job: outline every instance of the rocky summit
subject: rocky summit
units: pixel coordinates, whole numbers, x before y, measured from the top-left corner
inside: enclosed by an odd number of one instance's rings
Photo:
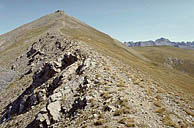
[[[110,128],[136,127],[161,128],[171,127],[180,128],[194,127],[194,112],[193,93],[188,91],[188,95],[183,92],[186,90],[175,90],[173,84],[168,89],[165,82],[165,78],[156,79],[151,71],[147,74],[147,70],[155,70],[155,67],[149,65],[151,60],[145,59],[133,50],[124,46],[123,44],[107,35],[96,30],[59,10],[52,14],[50,14],[11,32],[4,35],[0,36],[0,41],[4,41],[1,46],[0,56],[1,61],[0,65],[2,69],[1,74],[5,74],[0,79],[6,81],[6,85],[1,84],[0,101],[0,127],[5,128],[58,128],[62,127],[79,128],[91,128],[95,127]],[[3,55],[9,55],[6,60]],[[17,35],[19,39],[13,41]],[[21,34],[16,32],[21,30]]]

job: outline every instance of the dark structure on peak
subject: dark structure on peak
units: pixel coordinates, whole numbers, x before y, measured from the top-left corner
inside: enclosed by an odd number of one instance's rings
[[[55,11],[55,13],[64,14],[64,11],[62,10],[59,10]]]

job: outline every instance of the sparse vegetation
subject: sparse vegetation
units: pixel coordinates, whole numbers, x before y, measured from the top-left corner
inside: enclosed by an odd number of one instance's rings
[[[118,123],[124,124],[126,127],[135,127],[136,123],[135,125],[135,120],[132,118],[122,118]]]
[[[104,124],[104,119],[99,119],[95,121],[94,124],[95,126],[99,126]]]
[[[188,98],[184,92],[189,92],[190,97],[188,101],[192,101],[194,89],[193,88],[194,80],[192,76],[192,72],[189,72],[189,75],[179,71],[165,67],[162,63],[158,54],[159,52],[163,56],[168,53],[174,56],[177,56],[171,52],[171,48],[166,47],[141,49],[137,48],[129,48],[109,36],[94,29],[78,21],[71,17],[65,16],[64,17],[56,18],[57,22],[63,21],[65,25],[60,24],[58,29],[68,37],[65,43],[75,41],[79,41],[75,44],[79,46],[74,49],[74,45],[66,50],[62,50],[65,52],[78,55],[83,52],[90,54],[85,58],[80,55],[78,61],[81,61],[73,68],[69,66],[61,71],[61,70],[52,77],[47,80],[47,84],[43,83],[40,84],[38,89],[44,88],[46,91],[51,90],[50,94],[41,104],[32,106],[36,109],[22,113],[19,115],[15,114],[15,119],[19,118],[19,121],[15,123],[13,118],[11,123],[16,127],[17,123],[25,123],[26,120],[32,121],[35,116],[39,111],[42,115],[42,120],[46,119],[50,121],[50,117],[54,118],[50,111],[56,107],[54,107],[48,111],[48,104],[55,102],[56,98],[60,103],[54,105],[59,106],[59,114],[62,118],[57,123],[73,127],[105,127],[103,128],[114,127],[111,125],[115,123],[118,125],[125,127],[147,127],[148,125],[144,124],[144,116],[140,117],[139,115],[147,114],[155,117],[148,123],[158,125],[155,120],[159,120],[168,127],[177,127],[183,125],[178,123],[172,116],[176,116],[179,120],[185,120],[177,117],[183,112],[184,113],[183,117],[194,115],[192,110],[188,109],[182,110],[185,106],[180,106],[176,108],[180,113],[172,115],[168,110],[171,111],[173,104],[175,107],[184,101],[184,104],[190,104],[184,99]],[[39,37],[42,33],[46,32],[51,26],[46,25],[25,33],[23,39],[12,44],[2,51],[0,53],[1,61],[0,66],[12,61],[34,42],[34,38]],[[5,93],[1,93],[6,101],[0,102],[2,104],[6,104],[1,106],[2,109],[10,103],[13,94],[18,97],[24,91],[20,91],[23,89],[25,90],[32,81],[32,73],[10,84]],[[166,94],[173,95],[176,91],[179,98],[183,95],[182,99],[174,103],[171,97],[169,97],[169,104],[164,101]],[[88,57],[92,58],[90,61],[96,62],[94,68],[91,68],[92,63],[82,65],[82,60]],[[32,100],[31,96],[34,90],[30,90],[25,95],[27,99],[26,103]],[[83,69],[83,67],[87,67],[83,73],[84,74],[75,74],[75,70],[81,67]],[[65,92],[60,83],[63,83],[70,88],[70,92]],[[59,93],[52,97],[54,101],[51,101],[51,95],[56,93],[54,92],[61,91],[65,93],[65,95]],[[173,49],[177,55],[181,55],[179,49]],[[185,60],[191,58],[185,56],[186,54],[179,56]],[[154,51],[155,55],[150,55],[150,53],[153,49],[159,51]],[[43,112],[39,110],[43,106],[47,109]],[[23,105],[23,101],[18,103],[19,108]],[[90,79],[86,78],[86,81],[84,75],[87,75]],[[55,57],[51,57],[54,61],[58,56]],[[150,109],[150,106],[157,110]],[[84,91],[79,91],[81,87]],[[28,43],[25,42],[32,38]],[[71,79],[65,76],[71,76]],[[153,83],[149,81],[158,81]],[[66,58],[62,58],[64,62]],[[57,90],[52,90],[54,87]],[[56,122],[51,120],[51,123]],[[29,106],[25,104],[24,107]],[[193,53],[192,51],[187,53]],[[25,118],[25,121],[21,120]]]
[[[116,86],[119,87],[125,87],[125,85],[124,81],[120,79],[120,81],[118,85]]]
[[[176,128],[178,128],[177,124],[174,122],[172,120],[169,116],[170,115],[165,115],[162,120],[162,121],[166,126],[170,126]]]
[[[122,107],[127,107],[125,108],[129,107],[128,100],[129,99],[124,98],[122,99],[118,99],[115,104],[117,104],[121,106]]]
[[[119,116],[122,115],[123,111],[123,109],[117,109],[114,113],[113,115],[115,116]]]
[[[136,79],[132,82],[135,84],[139,85],[141,81],[138,79]]]
[[[157,100],[153,102],[155,106],[159,107],[163,107],[163,103],[162,105],[161,101]]]
[[[108,93],[105,93],[105,92],[101,94],[102,98],[104,98],[106,100],[110,99],[111,97],[112,99],[112,95]]]
[[[158,113],[161,117],[163,115],[166,110],[165,108],[160,108],[156,110],[155,109],[155,113]]]
[[[41,27],[37,29],[34,29],[30,30],[23,35],[24,38],[22,38],[19,40],[18,40],[10,45],[5,49],[0,51],[0,66],[3,66],[10,67],[10,63],[14,61],[15,61],[16,57],[17,57],[25,50],[37,39],[39,39],[37,38],[41,36],[40,35],[44,33],[49,27],[50,26],[43,26],[45,27]],[[32,40],[33,39],[34,39],[33,41]]]
[[[192,111],[188,109],[184,109],[185,112],[190,115],[194,117],[194,112],[192,112]]]

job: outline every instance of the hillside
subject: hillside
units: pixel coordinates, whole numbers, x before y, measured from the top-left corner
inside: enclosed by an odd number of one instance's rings
[[[194,75],[193,68],[194,61],[193,59],[194,51],[192,50],[183,49],[171,47],[169,46],[155,46],[153,47],[140,47],[132,48],[135,50],[140,54],[145,57],[148,58],[153,65],[153,70],[157,71],[151,76],[157,76],[155,77],[161,78],[166,81],[168,87],[171,83],[173,89],[174,85],[176,88],[177,86],[182,87],[177,89],[182,89],[186,92],[188,93],[189,92],[193,93],[193,79]]]
[[[154,48],[156,53],[161,50],[163,54],[158,58],[152,54],[152,47],[144,49],[127,47],[117,40],[109,36],[66,14],[61,10],[32,22],[22,26],[10,32],[0,36],[0,59],[1,75],[5,71],[10,73],[11,83],[9,80],[7,85],[0,85],[4,88],[0,95],[0,110],[1,116],[0,123],[0,127],[11,128],[9,127],[19,128],[24,127],[31,128],[38,127],[42,128],[53,127],[83,127],[81,128],[100,127],[108,128],[117,127],[157,127],[161,128],[170,127],[194,127],[194,99],[193,97],[194,91],[193,87],[194,83],[193,72],[185,68],[188,65],[176,69],[170,62],[174,62],[174,57],[185,59],[191,59],[186,55],[193,52],[191,50],[182,54],[177,50],[166,56],[171,47],[167,48],[160,47]],[[159,59],[167,57],[164,62]]]

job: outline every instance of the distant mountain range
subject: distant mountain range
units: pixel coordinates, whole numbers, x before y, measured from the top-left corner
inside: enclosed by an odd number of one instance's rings
[[[162,38],[158,39],[154,41],[150,40],[151,41],[146,41],[132,42],[134,41],[125,42],[123,43],[130,47],[138,47],[153,46],[172,46],[180,48],[193,49],[194,49],[194,41],[192,42],[173,42],[165,38]]]

